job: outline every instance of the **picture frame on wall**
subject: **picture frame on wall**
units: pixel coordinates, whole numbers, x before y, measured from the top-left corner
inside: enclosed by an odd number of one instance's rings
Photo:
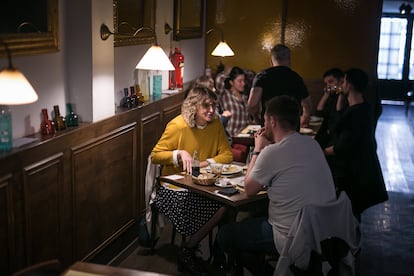
[[[116,47],[152,43],[155,39],[154,35],[155,29],[155,22],[156,0],[113,0],[114,28],[114,46]],[[136,31],[142,27],[151,28],[154,32],[147,29],[144,29],[133,36]]]
[[[174,6],[173,39],[177,41],[185,39],[189,39],[202,37],[203,33],[203,22],[204,0],[174,0]]]

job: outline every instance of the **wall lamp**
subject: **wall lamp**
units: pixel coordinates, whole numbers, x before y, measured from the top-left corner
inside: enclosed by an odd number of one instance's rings
[[[34,89],[25,76],[16,68],[12,64],[11,52],[6,43],[0,40],[0,44],[3,44],[8,58],[8,66],[4,68],[0,71],[0,105],[13,105],[26,104],[31,103],[37,101],[38,96]]]
[[[399,8],[400,14],[405,14],[407,15],[411,13],[412,8],[410,4],[407,4],[403,3]]]
[[[219,28],[217,27],[216,27],[209,29],[206,33],[207,35],[213,31],[214,30],[219,30],[221,34],[221,40],[212,52],[211,55],[216,56],[226,57],[227,56],[234,56],[234,52],[233,51],[230,47],[225,41],[224,39],[224,35],[223,31]]]
[[[144,55],[137,64],[136,67],[138,69],[159,71],[164,70],[170,71],[175,70],[175,68],[162,48],[158,45],[156,33],[152,28],[148,27],[141,27],[136,30],[133,34],[121,34],[124,35],[136,36],[139,32],[144,31],[149,31],[153,34],[154,38],[154,44],[148,49]],[[152,93],[151,93],[154,99],[161,98],[162,90],[162,75],[158,72],[152,75],[153,79]],[[109,36],[115,34],[109,30],[109,28],[104,24],[102,24],[100,30],[100,35],[102,40],[108,40]]]
[[[139,32],[144,31],[149,31],[153,34],[154,38],[154,44],[149,48],[141,59],[136,66],[137,69],[152,70],[166,70],[171,71],[175,69],[168,57],[165,53],[163,49],[158,45],[156,33],[152,28],[148,27],[141,27],[131,34],[127,34],[115,33],[121,35],[125,35],[136,36]],[[107,25],[102,24],[100,30],[100,36],[102,40],[107,40],[110,36],[116,34],[110,31]]]

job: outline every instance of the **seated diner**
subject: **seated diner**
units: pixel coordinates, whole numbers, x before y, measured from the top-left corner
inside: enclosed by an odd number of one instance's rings
[[[152,163],[162,165],[162,175],[168,175],[183,172],[192,174],[193,153],[197,150],[201,168],[207,166],[211,163],[232,163],[231,149],[221,122],[215,112],[217,97],[215,93],[208,88],[194,87],[188,94],[182,105],[182,113],[168,123],[162,136],[153,149],[151,155]],[[226,212],[226,208],[220,203],[185,189],[181,189],[165,184],[160,187],[155,200],[157,208],[171,220],[177,232],[190,238],[182,247],[178,255],[178,271],[184,270],[192,275],[204,275],[207,271],[202,262],[194,255],[199,243],[222,219]]]
[[[317,142],[311,137],[299,134],[297,130],[300,123],[300,106],[297,101],[288,96],[277,96],[266,102],[266,111],[264,115],[264,127],[255,134],[255,145],[244,181],[244,187],[246,194],[252,196],[266,189],[269,200],[268,216],[252,218],[230,224],[225,225],[219,229],[216,240],[218,247],[215,257],[215,263],[226,262],[226,257],[223,252],[227,253],[229,259],[234,258],[237,265],[248,268],[255,275],[264,275],[259,259],[262,253],[280,254],[285,244],[289,230],[298,213],[305,205],[315,203],[325,203],[336,199],[334,183],[330,170],[322,150]]]

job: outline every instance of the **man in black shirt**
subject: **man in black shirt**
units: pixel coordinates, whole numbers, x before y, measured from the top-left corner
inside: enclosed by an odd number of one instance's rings
[[[255,76],[248,101],[248,107],[250,115],[254,118],[256,122],[260,122],[263,126],[263,119],[265,103],[274,96],[287,95],[291,96],[297,100],[302,106],[301,126],[303,127],[307,126],[309,122],[312,103],[307,89],[301,76],[290,68],[290,49],[286,46],[282,44],[278,44],[271,49],[271,60],[273,66],[262,71]]]

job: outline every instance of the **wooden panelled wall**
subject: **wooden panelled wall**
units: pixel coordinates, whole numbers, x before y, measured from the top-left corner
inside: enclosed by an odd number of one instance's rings
[[[95,260],[105,262],[105,250],[115,250],[117,242],[123,241],[128,245],[136,236],[136,222],[144,210],[144,183],[147,158],[162,133],[167,122],[180,113],[183,92],[148,104],[142,107],[125,111],[105,120],[66,131],[50,139],[44,140],[36,144],[0,157],[0,274],[9,274],[24,267],[49,259],[57,258],[66,266],[77,260]]]

